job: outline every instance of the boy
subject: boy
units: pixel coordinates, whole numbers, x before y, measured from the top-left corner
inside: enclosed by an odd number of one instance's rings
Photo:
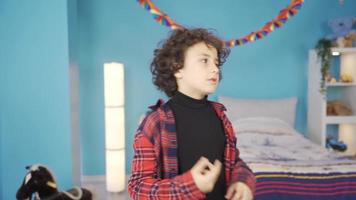
[[[221,78],[220,66],[224,63],[230,51],[223,47],[222,41],[205,29],[184,29],[182,30],[175,30],[162,46],[154,51],[154,57],[151,67],[154,84],[171,98],[166,104],[160,99],[156,105],[149,107],[153,110],[147,115],[140,125],[135,136],[134,145],[134,156],[132,164],[132,172],[128,185],[128,191],[131,197],[138,200],[149,199],[210,199],[217,200],[221,199],[252,200],[255,183],[254,174],[239,157],[239,153],[235,146],[236,140],[231,124],[224,113],[224,105],[215,102],[207,101],[207,95],[215,91]]]

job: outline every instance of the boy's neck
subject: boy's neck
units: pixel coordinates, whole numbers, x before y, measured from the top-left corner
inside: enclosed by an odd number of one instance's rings
[[[201,100],[205,98],[206,98],[207,95],[192,94],[188,92],[177,89],[179,90],[177,91],[187,96],[197,100]]]

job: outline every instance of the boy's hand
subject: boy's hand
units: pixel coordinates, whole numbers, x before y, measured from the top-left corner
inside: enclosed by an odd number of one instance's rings
[[[208,159],[204,157],[201,157],[192,168],[190,171],[191,171],[194,180],[197,186],[203,193],[207,193],[212,191],[217,180],[220,174],[221,169],[222,165],[220,161],[215,159],[214,164],[210,163]]]
[[[251,200],[253,199],[251,190],[250,189],[245,183],[241,182],[236,182],[229,186],[229,187],[225,196],[226,199],[231,200]]]

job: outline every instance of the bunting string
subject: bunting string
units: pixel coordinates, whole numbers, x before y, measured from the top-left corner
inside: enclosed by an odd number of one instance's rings
[[[291,0],[290,4],[279,12],[278,16],[266,23],[263,27],[240,38],[228,40],[224,41],[225,46],[229,47],[240,46],[244,44],[258,40],[263,38],[275,30],[283,26],[290,18],[298,13],[301,7],[305,0]],[[166,26],[172,29],[183,29],[185,27],[175,21],[167,14],[162,11],[150,0],[137,0],[138,3],[146,10],[150,12],[153,17],[155,21],[162,25]]]

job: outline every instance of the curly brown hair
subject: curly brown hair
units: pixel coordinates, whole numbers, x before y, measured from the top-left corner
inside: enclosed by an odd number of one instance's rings
[[[178,29],[171,32],[170,37],[166,40],[162,41],[163,43],[160,47],[154,50],[154,58],[151,64],[151,70],[153,77],[152,79],[154,84],[160,90],[164,91],[168,97],[172,96],[177,92],[178,86],[174,75],[179,69],[183,68],[185,55],[186,50],[190,47],[198,43],[203,42],[209,46],[213,47],[217,50],[218,58],[218,65],[222,66],[228,56],[230,52],[230,49],[226,48],[222,40],[215,36],[210,30],[201,28],[196,28],[194,29]],[[222,78],[220,69],[220,79]]]

